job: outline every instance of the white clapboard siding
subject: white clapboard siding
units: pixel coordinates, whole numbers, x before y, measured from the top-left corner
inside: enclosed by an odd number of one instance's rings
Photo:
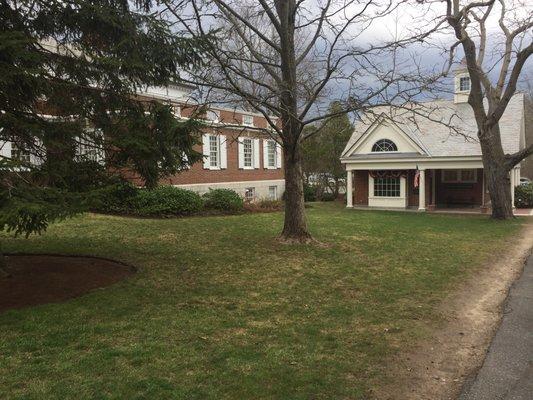
[[[210,168],[209,149],[209,134],[204,134],[202,138],[203,144],[203,167],[204,169],[208,169]]]
[[[225,135],[221,135],[219,136],[220,144],[220,162],[219,164],[221,169],[227,169],[227,140]]]
[[[254,163],[254,167],[255,169],[259,169],[260,167],[260,139],[253,139]]]

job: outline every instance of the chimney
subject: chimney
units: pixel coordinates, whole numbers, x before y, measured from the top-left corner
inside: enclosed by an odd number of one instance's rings
[[[468,97],[470,92],[470,78],[467,67],[465,58],[463,58],[460,64],[454,71],[454,83],[455,87],[454,94],[454,104],[465,103],[468,101]]]

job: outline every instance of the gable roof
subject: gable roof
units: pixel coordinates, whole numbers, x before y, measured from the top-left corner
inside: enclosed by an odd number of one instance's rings
[[[468,103],[460,103],[456,104],[451,100],[437,100],[421,104],[417,112],[390,106],[375,107],[363,115],[360,121],[355,124],[354,131],[342,154],[342,158],[353,157],[361,158],[361,154],[351,155],[358,143],[371,134],[373,127],[386,119],[393,122],[403,133],[422,148],[429,157],[454,156],[481,156],[481,150],[477,136],[477,128],[472,109]],[[510,101],[500,121],[500,129],[504,153],[513,153],[519,150],[523,145],[522,141],[525,112],[523,93],[516,93]],[[455,128],[453,129],[441,122],[445,122]]]

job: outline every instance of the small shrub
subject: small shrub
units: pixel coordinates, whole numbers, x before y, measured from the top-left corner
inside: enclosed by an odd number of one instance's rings
[[[307,202],[311,202],[316,201],[316,188],[310,185],[304,183],[304,201]]]
[[[228,189],[212,189],[203,195],[204,204],[206,209],[216,210],[221,211],[230,212],[234,212],[243,210],[244,204],[243,200],[235,191]]]
[[[533,207],[533,183],[530,183],[526,185],[520,185],[515,188],[515,206],[521,208],[526,208]]]
[[[111,185],[99,190],[96,194],[91,209],[96,212],[112,214],[129,214],[132,212],[133,202],[140,190],[130,183],[126,182],[121,182],[116,184]]]
[[[142,216],[171,216],[190,215],[199,212],[203,206],[202,198],[195,192],[171,186],[160,186],[152,190],[144,189],[139,190],[138,194],[133,201],[133,213]]]
[[[336,200],[336,197],[334,193],[324,192],[326,193],[323,193],[320,200],[323,201],[332,201]]]

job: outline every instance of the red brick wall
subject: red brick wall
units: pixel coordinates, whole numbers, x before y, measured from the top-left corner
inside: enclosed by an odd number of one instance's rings
[[[217,170],[212,170],[204,169],[202,161],[196,163],[188,170],[163,180],[164,184],[185,184],[248,181],[267,180],[284,179],[284,175],[283,168],[277,169],[265,169],[262,141],[260,145],[260,168],[251,170],[238,169],[238,143],[237,138],[241,132],[237,132],[227,129],[221,129],[216,132],[227,136],[227,169]],[[201,152],[202,148],[196,149]],[[256,134],[255,137],[260,137]]]
[[[368,192],[369,188],[368,177],[368,171],[364,170],[354,171],[354,178],[353,187],[354,191],[353,202],[354,205],[368,205]]]
[[[263,150],[263,146],[261,141],[260,148],[260,169],[239,169],[238,164],[238,137],[251,137],[263,139],[268,139],[268,136],[242,126],[237,126],[242,124],[242,115],[247,113],[236,110],[219,110],[212,108],[218,111],[219,115],[219,123],[236,126],[230,128],[224,127],[210,127],[205,129],[205,133],[211,133],[225,135],[227,139],[226,145],[227,153],[227,169],[215,170],[204,169],[202,161],[197,162],[189,169],[173,176],[161,180],[162,184],[184,185],[191,184],[214,183],[245,181],[274,180],[284,179],[283,162],[282,158],[282,168],[276,169],[265,169]],[[181,117],[190,117],[197,110],[198,106],[189,106],[181,104]],[[268,124],[265,118],[257,115],[253,115],[253,124],[255,128],[267,128]],[[143,184],[141,180],[129,174],[128,179],[139,185]],[[200,145],[195,149],[202,154],[202,146]]]

